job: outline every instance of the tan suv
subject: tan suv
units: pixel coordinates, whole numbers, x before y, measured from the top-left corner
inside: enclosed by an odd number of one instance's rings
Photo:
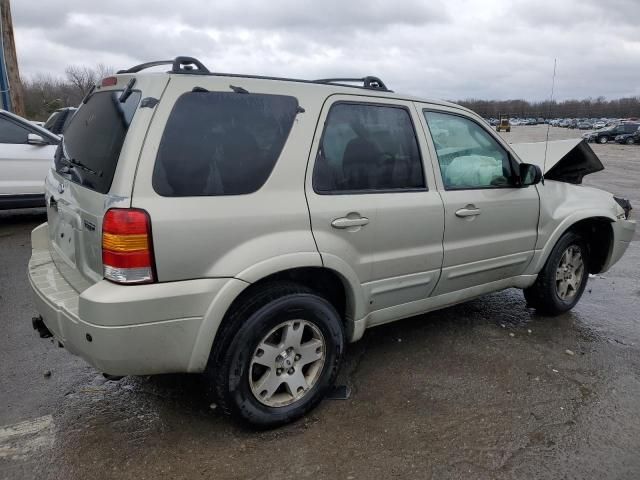
[[[603,272],[621,257],[633,235],[636,223],[628,219],[628,205],[611,194],[579,185],[583,175],[603,167],[586,143],[549,145],[545,181],[540,184],[542,153],[534,144],[513,150],[473,112],[450,103],[412,98],[391,92],[379,78],[303,80],[211,73],[196,59],[180,56],[173,61],[145,63],[104,79],[86,98],[69,125],[46,180],[47,222],[33,230],[29,276],[41,317],[33,323],[44,334],[51,332],[67,349],[110,375],[143,375],[176,372],[202,372],[223,410],[257,426],[268,427],[291,421],[313,408],[333,385],[347,344],[360,339],[366,328],[430,311],[507,287],[522,288],[530,305],[552,315],[572,309],[582,294],[590,272]],[[171,66],[168,72],[140,72],[165,63]]]

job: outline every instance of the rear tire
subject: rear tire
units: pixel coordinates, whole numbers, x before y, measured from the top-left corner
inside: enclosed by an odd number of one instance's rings
[[[535,308],[540,313],[553,316],[561,314],[573,308],[582,296],[588,280],[588,251],[586,243],[581,236],[573,232],[567,232],[558,240],[544,266],[538,275],[536,282],[530,287],[524,290],[524,295],[528,306]]]
[[[305,287],[286,282],[278,282],[265,287],[233,312],[219,338],[204,375],[207,385],[224,412],[247,424],[257,428],[273,428],[293,421],[303,416],[320,402],[334,383],[342,360],[345,344],[345,336],[342,322],[335,308],[326,300]]]

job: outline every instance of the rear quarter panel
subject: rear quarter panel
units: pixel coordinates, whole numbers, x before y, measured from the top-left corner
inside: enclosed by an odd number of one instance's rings
[[[164,128],[173,106],[180,95],[193,89],[195,85],[211,90],[229,92],[229,79],[211,76],[195,77],[177,75],[172,77],[161,102],[156,107],[156,112],[141,155],[134,187],[132,206],[147,210],[151,216],[157,273],[160,281],[172,281],[210,277],[234,277],[253,282],[266,274],[294,266],[322,266],[321,260],[311,233],[304,184],[309,148],[316,127],[318,115],[324,96],[308,95],[280,82],[269,84],[249,78],[234,79],[234,84],[242,87],[253,93],[283,94],[295,96],[305,111],[297,115],[285,146],[265,184],[256,192],[244,195],[181,197],[164,197],[156,193],[152,185],[153,168]]]

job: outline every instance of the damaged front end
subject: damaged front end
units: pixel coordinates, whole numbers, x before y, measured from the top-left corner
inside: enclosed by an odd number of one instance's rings
[[[624,212],[624,219],[627,220],[629,219],[631,210],[633,209],[629,200],[621,197],[614,196],[613,198],[623,210]]]
[[[571,139],[558,141],[512,144],[512,148],[524,162],[534,164],[541,168],[544,178],[574,184],[581,184],[584,176],[604,169],[603,165],[586,141],[582,139]]]

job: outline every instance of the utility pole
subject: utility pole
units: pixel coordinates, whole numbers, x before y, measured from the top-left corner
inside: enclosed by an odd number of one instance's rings
[[[23,91],[19,73],[15,44],[10,5],[10,0],[0,0],[0,41],[1,45],[0,54],[0,98],[2,101],[2,108],[9,110],[21,116],[25,116]]]

